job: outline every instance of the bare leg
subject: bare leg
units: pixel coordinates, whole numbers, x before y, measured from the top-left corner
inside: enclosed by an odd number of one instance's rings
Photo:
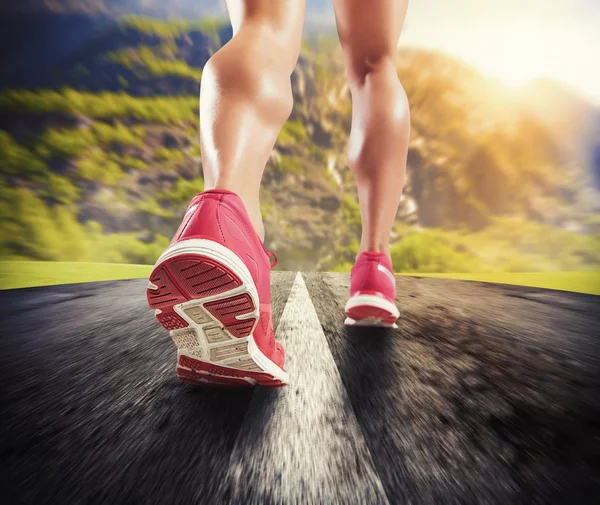
[[[226,189],[237,193],[243,200],[260,238],[265,238],[259,203],[259,192],[262,175],[269,156],[281,128],[291,113],[293,102],[290,77],[299,56],[305,0],[226,0],[234,32],[234,37],[210,58],[203,71],[200,99],[200,123],[203,169],[206,189]]]
[[[348,154],[348,164],[356,178],[363,227],[360,251],[389,252],[389,238],[400,200],[404,183],[410,127],[409,109],[406,94],[398,79],[396,65],[397,44],[408,6],[408,0],[379,0],[375,2],[367,2],[363,0],[334,0],[337,28],[344,55],[353,105],[352,124]]]

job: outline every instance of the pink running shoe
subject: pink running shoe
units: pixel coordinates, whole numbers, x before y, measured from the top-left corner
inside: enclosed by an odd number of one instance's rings
[[[395,304],[396,292],[396,280],[393,274],[391,260],[385,253],[363,252],[359,256],[351,271],[350,296],[345,308],[346,317],[345,324],[349,326],[380,326],[397,328],[395,322],[399,316],[399,312]]]
[[[178,349],[176,370],[178,378],[184,382],[196,385],[253,386],[284,386],[288,381],[288,375],[284,370],[284,352],[282,346],[275,341],[272,323],[270,281],[271,257],[276,262],[274,255],[266,251],[252,224],[242,201],[235,193],[223,190],[208,190],[196,196],[190,204],[181,224],[170,245],[157,261],[151,274],[147,292],[148,303],[155,311],[156,319],[168,330]]]

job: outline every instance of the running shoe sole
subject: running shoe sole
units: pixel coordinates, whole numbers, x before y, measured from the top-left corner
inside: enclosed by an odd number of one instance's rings
[[[346,318],[344,323],[348,326],[360,326],[381,327],[398,328],[395,323],[399,316],[399,312],[395,304],[386,299],[381,296],[366,294],[358,294],[350,297],[345,307]]]
[[[258,292],[248,269],[236,254],[219,243],[206,239],[189,239],[174,244],[168,248],[158,260],[150,276],[147,292],[148,303],[154,310],[157,321],[169,332],[178,349],[176,373],[181,381],[194,385],[237,386],[251,386],[258,385],[276,387],[288,384],[288,374],[261,352],[252,335],[260,317]]]

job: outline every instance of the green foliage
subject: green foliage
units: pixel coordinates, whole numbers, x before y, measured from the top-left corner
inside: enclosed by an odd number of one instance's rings
[[[468,272],[478,268],[476,259],[465,253],[458,252],[442,239],[432,234],[424,232],[410,235],[404,238],[396,245],[391,248],[390,253],[395,270],[399,272]]]
[[[155,235],[153,241],[149,243],[145,243],[139,239],[136,233],[116,233],[105,235],[97,235],[96,240],[94,242],[97,246],[95,257],[89,261],[103,261],[123,263],[142,264],[153,264],[156,260],[169,245],[170,239],[162,235]]]
[[[84,152],[91,146],[95,144],[96,140],[93,133],[89,130],[85,129],[64,129],[49,129],[44,132],[39,140],[37,147],[38,154],[47,159],[53,159],[57,158],[62,159],[78,156]]]
[[[136,72],[139,77],[153,77],[176,76],[200,81],[203,72],[199,69],[190,67],[184,60],[168,59],[157,56],[159,49],[146,46],[139,46],[138,48],[132,49],[126,49],[107,55],[110,60]]]
[[[75,260],[85,253],[86,240],[83,231],[79,226],[75,217],[67,207],[57,206],[50,207],[25,188],[19,188],[11,190],[1,188],[0,193],[0,257],[19,257],[43,260],[52,260],[60,258],[67,260]]]
[[[23,147],[14,140],[9,133],[0,130],[0,173],[16,175],[26,178],[35,179],[45,176],[47,169],[46,164],[31,151]]]
[[[585,235],[531,221],[514,218],[493,219],[492,225],[476,233],[467,230],[457,231],[449,231],[430,229],[419,231],[407,227],[401,228],[401,239],[391,247],[391,254],[395,269],[399,272],[508,272],[571,271],[600,270],[600,235]]]
[[[401,237],[389,248],[395,271],[399,273],[484,273],[600,271],[600,234],[584,235],[571,231],[517,218],[493,219],[491,226],[475,233],[466,229],[453,231],[428,228],[422,230],[399,224],[396,231]],[[358,240],[353,240],[349,244],[338,246],[334,253],[335,261],[327,268],[334,271],[349,271],[359,247]],[[342,205],[345,215],[354,220],[354,229],[361,224],[352,200],[348,196],[348,201]]]
[[[170,209],[163,207],[156,197],[149,197],[137,203],[135,207],[137,211],[154,216],[162,218],[175,218],[175,213]]]
[[[187,205],[192,198],[198,193],[202,192],[204,189],[204,182],[202,178],[198,177],[191,180],[187,180],[182,178],[177,180],[174,187],[171,189],[166,190],[158,194],[157,198],[161,201],[173,207],[177,207],[183,205]]]
[[[145,162],[143,160],[126,155],[122,157],[116,157],[115,161],[117,161],[122,167],[131,169],[142,170],[144,171],[149,170],[150,166]]]
[[[200,144],[199,142],[194,140],[191,144],[187,152],[189,156],[193,158],[197,158],[201,157],[201,149]]]
[[[144,129],[131,129],[121,124],[117,124],[113,126],[103,123],[97,122],[92,125],[92,131],[96,141],[99,145],[104,146],[115,144],[126,146],[134,146],[139,147],[143,146],[143,139]],[[141,139],[138,133],[142,132]]]
[[[338,263],[329,271],[344,273],[349,273],[353,267],[353,263],[348,261]]]
[[[80,191],[70,180],[66,178],[53,173],[50,173],[47,179],[46,184],[40,191],[40,195],[45,198],[54,202],[67,205],[76,202],[80,197]]]
[[[465,234],[464,242],[467,246],[485,252],[490,268],[496,271],[567,271],[600,269],[600,234],[586,235],[532,221],[515,218],[496,218],[491,226],[476,234]]]
[[[131,127],[131,130],[135,136],[136,136],[140,139],[144,139],[145,138],[147,133],[146,128],[144,125],[139,124]]]
[[[198,98],[194,96],[168,97],[133,97],[123,93],[111,93],[105,92],[96,94],[78,91],[66,88],[60,91],[44,90],[39,91],[17,90],[6,90],[0,94],[0,111],[14,112],[21,114],[64,114],[70,116],[84,116],[101,119],[120,118],[134,118],[139,120],[161,124],[174,124],[182,122],[196,122],[198,118]]]
[[[362,226],[361,218],[360,209],[359,203],[354,199],[348,195],[344,195],[342,199],[341,210],[344,222],[348,224],[354,235],[360,231]]]
[[[156,216],[166,218],[174,218],[185,208],[196,194],[202,192],[204,188],[204,182],[202,178],[198,177],[191,180],[178,179],[173,187],[160,192],[153,197],[148,198],[138,203],[137,210]]]
[[[111,159],[101,149],[94,149],[88,153],[86,157],[79,160],[77,164],[77,174],[82,178],[90,181],[95,182],[111,187],[116,186],[120,180],[125,176],[119,164]]]
[[[161,147],[155,151],[153,156],[155,160],[160,161],[168,161],[176,163],[183,161],[185,157],[181,150],[177,149],[170,149],[165,147]]]
[[[146,264],[152,264],[168,245],[170,239],[161,235],[156,235],[151,243],[141,242],[135,233],[104,234],[100,224],[92,222],[82,225],[70,207],[62,205],[49,205],[25,188],[10,190],[3,187],[0,190],[0,258],[28,258],[37,260],[94,261]]]
[[[220,43],[218,34],[228,23],[224,20],[219,18],[205,17],[200,20],[193,21],[183,20],[174,20],[164,21],[152,18],[133,15],[121,17],[120,22],[122,30],[132,29],[147,35],[157,36],[167,40],[171,40],[182,36],[193,31],[200,31],[205,35],[212,38],[216,43]]]
[[[308,140],[308,135],[304,126],[303,122],[299,119],[293,120],[288,120],[284,125],[278,137],[277,142],[281,144],[292,144]]]
[[[147,35],[153,35],[165,38],[173,38],[178,37],[188,32],[192,29],[193,24],[186,20],[174,20],[167,22],[152,18],[133,15],[129,15],[121,18],[120,23],[122,29],[132,29]]]
[[[312,159],[325,166],[327,163],[328,158],[328,154],[327,150],[323,148],[316,144],[311,143],[309,150],[310,155]]]
[[[143,146],[143,140],[137,136],[135,131],[120,124],[113,126],[102,123],[94,123],[90,129],[83,128],[73,129],[48,129],[41,135],[36,146],[37,153],[42,157],[48,159],[66,159],[80,156],[94,146],[105,147],[118,145],[139,147]]]
[[[303,162],[300,158],[292,156],[286,155],[281,155],[279,161],[275,163],[273,167],[276,172],[280,174],[286,174],[303,175],[305,171]]]
[[[219,42],[219,32],[225,28],[229,23],[221,18],[207,16],[199,20],[195,23],[194,28],[199,31],[208,36],[212,37],[215,41]]]

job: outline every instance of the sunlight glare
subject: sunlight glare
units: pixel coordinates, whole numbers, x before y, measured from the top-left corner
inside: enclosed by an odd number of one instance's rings
[[[524,9],[519,13],[511,12],[487,12],[482,8],[478,10],[465,0],[453,8],[448,7],[439,18],[426,17],[413,9],[406,31],[400,41],[403,46],[417,46],[439,50],[459,57],[486,75],[495,79],[515,91],[540,78],[547,78],[561,82],[596,102],[600,104],[600,66],[596,65],[598,43],[600,39],[600,32],[590,29],[589,20],[563,16],[545,15],[550,6]]]
[[[512,87],[522,87],[534,79],[553,74],[553,62],[556,58],[555,49],[550,41],[553,37],[549,32],[548,26],[543,24],[529,23],[522,19],[509,24],[505,22],[496,26],[494,30],[482,23],[474,30],[473,39],[478,40],[479,44],[473,44],[470,51],[466,51],[465,57],[473,62],[485,73],[491,76],[499,78],[503,83]]]

